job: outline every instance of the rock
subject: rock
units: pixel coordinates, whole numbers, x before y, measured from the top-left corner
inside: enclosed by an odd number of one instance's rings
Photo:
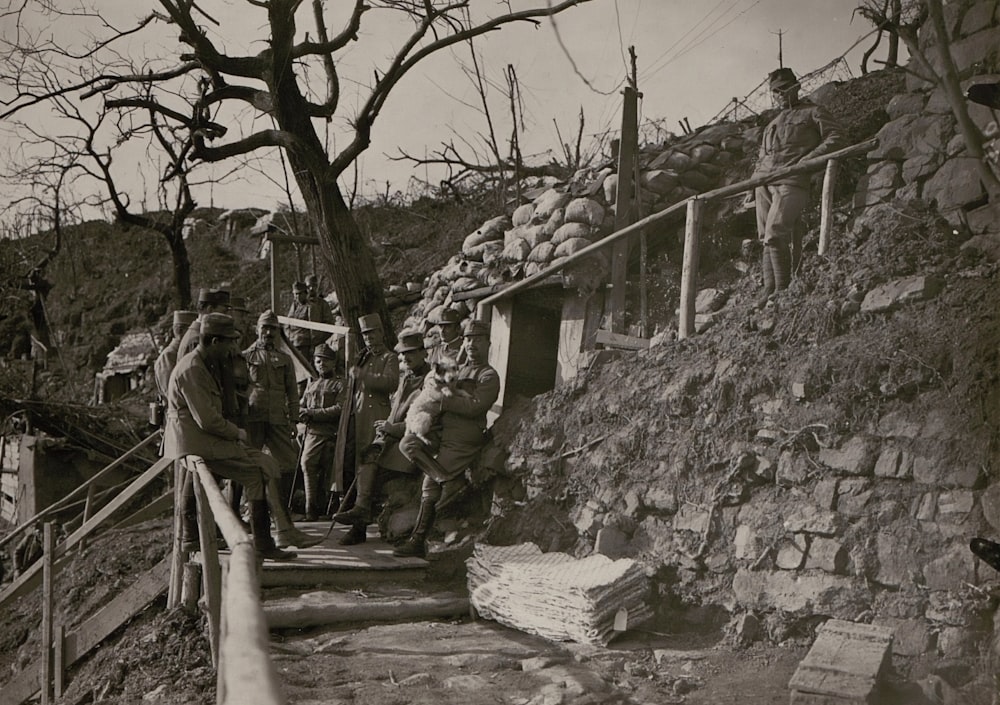
[[[799,400],[808,400],[809,396],[807,384],[804,382],[793,382],[792,387],[792,393],[795,398]]]
[[[809,652],[799,665],[789,682],[792,705],[831,705],[835,703],[866,703],[880,701],[881,682],[891,667],[892,636],[889,628],[838,620],[831,620],[818,627],[816,638]]]
[[[818,569],[835,574],[846,574],[849,562],[849,555],[843,543],[836,539],[816,537],[810,543],[805,566],[806,569]]]
[[[672,171],[657,169],[658,170],[649,171],[642,174],[642,181],[645,188],[654,193],[660,195],[665,195],[678,185],[678,175]]]
[[[985,519],[996,532],[1000,533],[1000,483],[994,483],[984,491],[980,496],[980,502]]]
[[[986,29],[995,24],[994,13],[995,15],[995,3],[989,2],[972,3],[968,8],[961,19],[960,32],[961,36],[969,36]]]
[[[862,303],[861,310],[869,313],[889,311],[903,304],[932,298],[938,294],[943,286],[943,281],[933,276],[926,276],[922,275],[898,279],[869,291]]]
[[[736,529],[734,541],[735,557],[738,559],[755,559],[759,552],[759,548],[757,537],[757,532],[749,525],[745,524],[741,524]]]
[[[883,125],[878,134],[879,145],[867,157],[873,160],[895,159],[900,160],[910,158],[917,154],[930,154],[943,151],[952,133],[951,119],[943,116],[921,114],[904,116]]]
[[[777,465],[775,480],[779,486],[789,487],[802,484],[808,479],[808,474],[805,460],[801,457],[796,455],[790,451],[784,451],[779,457]]]
[[[957,523],[964,521],[974,507],[974,496],[971,490],[956,490],[943,492],[939,495],[937,505],[937,516],[940,521],[950,521]]]
[[[866,514],[865,508],[870,500],[872,495],[869,481],[862,478],[845,478],[840,481],[836,506],[838,512],[849,517],[860,517]]]
[[[954,466],[946,464],[939,460],[920,456],[914,456],[912,464],[913,480],[921,484],[942,487],[950,487],[973,488],[978,484],[981,476],[980,468],[974,465],[964,465]]]
[[[913,513],[914,517],[920,521],[927,522],[933,521],[935,517],[937,504],[936,493],[924,493],[915,499],[916,507]]]
[[[927,588],[931,590],[958,590],[964,587],[964,583],[976,584],[974,558],[964,541],[952,545],[938,558],[927,563],[923,569],[924,580]]]
[[[777,567],[784,570],[798,570],[803,564],[808,546],[808,539],[806,535],[802,534],[798,534],[782,541],[779,545],[776,560]]]
[[[812,505],[800,505],[788,515],[783,524],[785,530],[794,533],[807,533],[825,536],[833,536],[839,532],[841,521],[836,512],[822,510]]]
[[[829,511],[835,508],[837,496],[839,479],[835,478],[825,478],[817,482],[813,492],[813,496],[820,509],[825,511]]]
[[[854,436],[838,449],[827,448],[821,449],[818,458],[820,463],[830,468],[852,475],[871,475],[875,465],[877,448],[875,443],[870,439],[860,436]]]
[[[725,305],[727,298],[726,292],[718,289],[711,288],[701,290],[696,294],[695,309],[696,313],[704,314],[718,311]]]
[[[624,515],[633,519],[642,506],[642,500],[639,494],[636,490],[630,490],[624,495],[625,508]]]
[[[893,655],[916,657],[928,652],[933,648],[935,642],[934,635],[925,619],[919,618],[906,619],[880,618],[875,623],[891,628],[893,635]]]
[[[591,500],[581,507],[577,516],[573,522],[579,533],[583,535],[594,535],[600,529],[603,524],[604,514],[599,503]]]
[[[761,630],[760,620],[752,613],[747,612],[737,617],[733,626],[733,637],[735,642],[740,645],[745,646],[757,641],[760,636]]]
[[[942,161],[942,157],[939,152],[929,154],[919,154],[905,160],[902,165],[901,174],[903,183],[910,184],[931,174],[939,167]]]
[[[976,168],[971,164],[969,159],[959,157],[948,160],[924,185],[923,195],[925,200],[934,202],[940,211],[951,211],[965,206],[981,199],[984,193]]]
[[[996,66],[1000,55],[1000,27],[991,27],[967,36],[951,44],[951,54],[960,75],[968,75],[968,70],[977,65],[988,66]],[[938,52],[932,52],[935,57]],[[980,3],[986,5],[990,3]]]
[[[709,518],[709,512],[687,504],[682,504],[674,517],[673,526],[675,531],[682,530],[691,531],[697,533],[702,533],[707,529]]]
[[[433,682],[434,678],[430,673],[422,672],[420,673],[416,673],[398,682],[399,687],[407,687],[427,685]]]
[[[714,146],[710,144],[700,144],[691,151],[690,156],[692,161],[692,165],[700,165],[712,161],[718,152],[718,149]]]
[[[906,419],[901,412],[891,412],[880,418],[877,424],[876,432],[885,438],[903,438],[912,439],[916,438],[920,431],[920,424]]]
[[[662,164],[657,164],[658,159],[652,163],[650,167],[659,168],[664,168],[679,173],[691,168],[691,158],[682,152],[678,151],[670,151],[666,156]]]
[[[868,198],[869,203],[885,201],[890,198],[898,186],[902,185],[899,165],[893,161],[877,162],[870,167],[867,174],[868,178],[867,184]]]
[[[918,568],[913,559],[913,554],[908,550],[910,546],[902,545],[900,538],[887,532],[879,532],[876,537],[876,548],[878,563],[876,578],[878,582],[890,587],[897,587],[915,584],[914,578]]]
[[[921,93],[902,93],[894,96],[890,101],[886,109],[889,116],[890,120],[896,120],[904,116],[917,115],[922,114],[926,100],[926,96]]]
[[[594,551],[613,559],[617,559],[626,555],[628,542],[628,538],[626,534],[620,530],[614,527],[605,526],[598,530],[595,542]]]
[[[525,659],[522,659],[519,663],[523,672],[532,672],[547,668],[557,664],[565,663],[568,659],[549,655]]]
[[[912,473],[913,459],[910,454],[897,448],[887,447],[881,452],[875,465],[874,472],[875,476],[879,477],[899,479],[909,477]]]
[[[788,613],[819,614],[842,618],[860,613],[870,599],[862,581],[823,573],[807,574],[784,571],[754,571],[739,569],[734,577],[733,591],[737,604],[745,609],[759,611],[781,610]]]
[[[167,691],[168,687],[167,684],[162,684],[152,691],[143,695],[142,700],[145,702],[157,702],[168,696]]]
[[[473,674],[452,676],[446,679],[443,684],[446,689],[451,689],[462,690],[470,692],[481,692],[490,686],[489,681],[482,676]]]

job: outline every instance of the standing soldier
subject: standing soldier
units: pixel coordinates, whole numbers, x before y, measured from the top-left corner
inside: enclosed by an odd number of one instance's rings
[[[172,324],[172,339],[164,349],[159,354],[154,364],[154,375],[160,398],[165,401],[169,382],[170,375],[177,362],[181,339],[190,326],[197,318],[197,313],[185,310],[174,310]]]
[[[330,345],[322,343],[315,347],[314,364],[320,376],[309,383],[301,399],[299,420],[305,424],[306,429],[301,456],[301,466],[305,489],[305,521],[316,521],[318,517],[318,508],[325,505],[322,501],[321,481],[327,469],[332,468],[335,455],[337,429],[346,395],[346,391],[341,373],[339,340],[335,339]]]
[[[272,480],[269,495],[271,510],[279,527],[276,539],[280,547],[290,546],[305,547],[311,539],[293,526],[287,511],[287,506],[292,482],[298,463],[299,448],[295,436],[294,423],[299,419],[299,398],[293,364],[290,356],[276,348],[280,327],[276,314],[266,310],[257,320],[257,341],[242,353],[248,367],[250,380],[247,422],[247,431],[251,447],[261,449],[266,446],[280,468],[280,481]]]
[[[397,556],[425,556],[425,539],[433,525],[438,503],[445,494],[452,496],[464,481],[463,473],[479,455],[486,442],[487,414],[499,395],[500,385],[498,372],[488,364],[490,326],[486,322],[469,319],[465,324],[463,331],[466,361],[458,372],[458,390],[465,393],[446,396],[441,401],[440,441],[437,449],[426,446],[420,437],[407,433],[400,442],[400,450],[424,472],[421,494],[421,503],[416,525],[409,539],[392,552]]]
[[[437,326],[440,342],[431,351],[429,355],[429,361],[431,365],[446,356],[457,362],[461,362],[460,357],[463,345],[463,337],[461,333],[461,325],[462,316],[458,311],[452,308],[444,307],[428,322]]]
[[[356,363],[349,369],[349,388],[353,395],[353,404],[351,417],[342,416],[339,432],[346,434],[343,457],[337,459],[335,486],[338,492],[345,493],[361,460],[361,453],[373,442],[375,435],[374,422],[387,418],[390,410],[390,396],[397,386],[399,379],[399,370],[396,355],[385,347],[383,328],[378,314],[369,314],[359,317],[358,322],[362,335],[364,347]]]
[[[231,299],[229,290],[223,289],[210,289],[202,288],[199,292],[197,308],[199,317],[189,326],[180,343],[178,357],[185,355],[198,345],[200,333],[200,323],[208,313],[222,313],[228,315],[231,311],[230,303]]]
[[[293,293],[294,299],[288,314],[289,317],[331,325],[335,322],[328,303],[318,295],[318,280],[315,275],[310,275],[305,282],[296,282],[293,286]],[[326,332],[302,327],[289,326],[286,332],[290,342],[302,355],[304,360],[310,360],[316,346],[324,342],[329,338],[330,334]]]

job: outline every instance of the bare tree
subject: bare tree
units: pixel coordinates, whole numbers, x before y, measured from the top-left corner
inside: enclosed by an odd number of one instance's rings
[[[509,2],[488,5],[503,8],[499,15],[482,16],[482,3],[475,4],[478,19],[472,20],[472,0],[356,0],[339,33],[330,36],[326,17],[342,4],[313,0],[308,7],[303,0],[245,0],[246,12],[264,12],[258,53],[231,54],[223,37],[226,27],[211,3],[188,0],[155,0],[160,10],[151,12],[134,27],[122,30],[105,21],[105,36],[77,55],[33,35],[34,51],[9,52],[6,74],[17,79],[7,91],[17,93],[0,117],[6,117],[58,95],[104,96],[106,106],[117,109],[145,108],[175,126],[186,128],[191,137],[190,159],[216,163],[275,146],[284,151],[345,315],[353,322],[362,313],[379,312],[392,338],[389,318],[373,257],[345,199],[338,180],[370,145],[372,130],[392,91],[415,66],[432,54],[513,23],[535,23],[589,0],[563,0],[524,10],[514,10]],[[338,62],[346,49],[361,38],[362,20],[389,13],[409,19],[412,31],[384,65],[373,67],[373,81],[365,89],[357,111],[347,116],[353,136],[347,144],[328,151],[317,129],[317,122],[332,120],[343,112]],[[120,62],[101,63],[100,56],[120,56],[117,43],[158,22],[167,22],[178,34],[183,48],[170,57],[150,58],[140,72],[130,70]],[[31,73],[24,64],[47,60],[52,53],[84,77],[63,89],[25,83]],[[311,9],[312,36],[297,31],[303,8]],[[24,21],[21,3],[4,18],[17,26]],[[190,115],[170,106],[180,97],[195,108]],[[314,69],[323,77],[323,87],[315,91],[309,77]],[[257,129],[253,120],[265,117],[268,127]],[[55,0],[44,0],[50,12],[57,12]]]

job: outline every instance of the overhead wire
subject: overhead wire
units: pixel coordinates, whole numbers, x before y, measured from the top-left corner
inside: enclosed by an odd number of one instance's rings
[[[609,91],[602,91],[596,87],[583,75],[565,44],[559,31],[557,22],[554,14],[548,18],[551,24],[558,44],[568,60],[574,72],[590,90],[601,95],[609,96],[615,94],[624,83],[626,79],[622,79]],[[552,8],[552,0],[546,0],[548,7]]]
[[[682,42],[715,12],[726,0],[719,0],[716,5],[690,28],[669,46],[658,56],[649,63],[650,68],[656,65],[663,59],[676,47]],[[651,69],[646,69],[647,72]]]

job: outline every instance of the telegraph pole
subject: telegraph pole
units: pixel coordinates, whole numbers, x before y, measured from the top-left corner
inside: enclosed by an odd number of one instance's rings
[[[782,45],[783,29],[779,28],[778,32],[771,32],[772,34],[776,34],[778,37],[779,49],[778,54],[779,68],[783,68],[783,49]]]

